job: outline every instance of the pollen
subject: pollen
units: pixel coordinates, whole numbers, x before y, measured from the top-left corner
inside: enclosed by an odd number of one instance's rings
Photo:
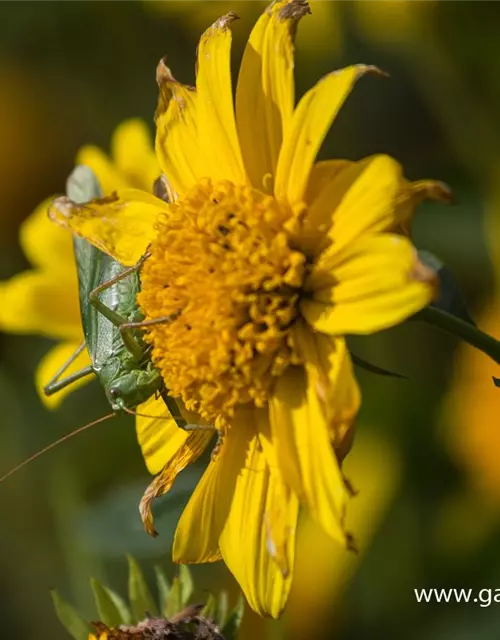
[[[272,197],[250,187],[237,186],[225,181],[214,184],[205,179],[169,208],[157,224],[157,236],[150,249],[151,256],[144,265],[141,277],[142,289],[138,301],[147,319],[165,318],[165,322],[150,326],[145,338],[152,346],[152,360],[160,370],[170,394],[183,400],[187,409],[195,412],[222,430],[229,422],[238,405],[252,403],[259,407],[265,405],[274,380],[291,364],[299,364],[299,358],[293,344],[292,329],[298,315],[298,304],[307,266],[306,257],[293,246],[292,237],[300,212],[295,212]]]

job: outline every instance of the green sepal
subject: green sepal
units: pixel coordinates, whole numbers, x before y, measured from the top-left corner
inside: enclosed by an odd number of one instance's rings
[[[407,379],[407,377],[402,374],[388,370],[372,364],[363,359],[351,352],[351,359],[354,364],[372,373],[379,375],[388,377],[392,377],[400,379]]]
[[[222,590],[219,594],[217,601],[216,617],[215,620],[218,626],[222,628],[226,622],[228,617],[229,604],[228,601],[228,595],[226,591]]]
[[[221,633],[225,640],[237,640],[238,635],[245,609],[245,601],[240,592],[237,602],[229,614],[224,624],[221,628]]]
[[[217,602],[215,596],[211,593],[209,593],[206,603],[200,615],[210,620],[215,621],[216,619],[217,606]]]
[[[142,620],[148,615],[154,616],[157,615],[157,608],[142,571],[138,563],[133,556],[127,555],[129,567],[129,580],[128,584],[130,604],[134,619],[138,620]]]
[[[94,595],[96,605],[100,620],[110,627],[116,627],[122,624],[131,624],[132,620],[130,609],[122,598],[117,594],[106,586],[102,584],[92,577],[91,585]]]
[[[194,585],[190,570],[187,565],[180,565],[179,568],[180,599],[181,609],[187,606],[193,594],[194,589]]]
[[[172,586],[170,590],[166,607],[166,611],[165,616],[168,619],[172,618],[174,615],[182,610],[181,595],[181,586],[179,577],[175,577],[172,583]]]
[[[76,610],[76,609],[61,597],[57,590],[52,590],[51,595],[57,617],[62,624],[74,640],[88,640],[89,633],[93,633],[91,627]]]
[[[490,336],[481,331],[467,309],[458,285],[451,271],[432,253],[425,251],[418,251],[421,261],[435,270],[439,278],[439,298],[413,317],[418,320],[422,320],[439,327],[461,339],[488,355],[495,362],[500,365],[500,343]],[[496,387],[500,387],[500,379],[492,376],[492,381]]]
[[[437,273],[439,280],[439,297],[430,305],[436,308],[451,314],[472,325],[476,325],[467,308],[458,284],[451,270],[436,256],[430,252],[425,250],[419,250],[418,255],[421,261],[426,265],[430,267]]]
[[[156,577],[157,587],[159,598],[159,608],[161,613],[167,618],[167,611],[170,589],[170,585],[168,580],[162,567],[157,564],[154,568]]]

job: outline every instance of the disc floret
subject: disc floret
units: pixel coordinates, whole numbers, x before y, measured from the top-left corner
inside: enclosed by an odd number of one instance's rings
[[[146,339],[153,345],[153,357],[171,394],[182,398],[188,409],[221,427],[231,418],[237,405],[252,402],[263,407],[274,378],[282,373],[290,363],[298,363],[298,358],[291,337],[291,328],[298,314],[298,303],[307,266],[305,256],[291,245],[289,229],[293,228],[297,214],[274,198],[250,187],[238,186],[226,181],[214,184],[209,180],[203,180],[164,214],[157,225],[157,238],[151,248],[151,256],[144,268],[139,302],[148,319],[170,316],[171,322],[152,326]]]

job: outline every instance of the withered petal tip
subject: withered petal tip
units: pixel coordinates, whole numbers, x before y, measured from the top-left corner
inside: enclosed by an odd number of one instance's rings
[[[239,19],[239,16],[234,11],[230,11],[215,21],[212,27],[214,29],[225,29],[229,27],[233,22]]]
[[[307,14],[311,14],[311,10],[309,4],[306,0],[292,0],[278,10],[278,18],[282,20],[298,20]]]

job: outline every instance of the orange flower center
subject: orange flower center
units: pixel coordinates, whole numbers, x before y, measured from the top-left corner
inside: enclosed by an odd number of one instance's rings
[[[292,342],[291,328],[298,314],[298,302],[306,267],[306,257],[291,246],[289,230],[294,227],[297,215],[272,197],[249,187],[236,186],[229,182],[212,183],[205,179],[170,208],[169,212],[158,222],[158,234],[142,273],[142,291],[137,298],[147,319],[169,317],[169,321],[149,327],[146,338],[153,346],[152,356],[172,396],[182,398],[187,408],[221,428],[230,420],[237,405],[252,402],[263,407],[274,378],[282,373],[288,365],[299,361]]]

